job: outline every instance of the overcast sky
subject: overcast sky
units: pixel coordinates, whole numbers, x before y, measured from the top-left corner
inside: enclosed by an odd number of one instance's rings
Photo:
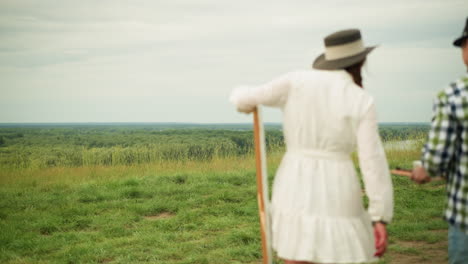
[[[380,122],[426,122],[430,120],[433,96],[451,82],[467,72],[461,58],[461,50],[453,47],[451,42],[461,34],[468,12],[468,0],[324,1],[248,1],[192,0],[121,1],[117,0],[40,0],[0,0],[0,122],[178,122],[217,123],[250,122],[252,117],[237,113],[228,100],[229,93],[234,86],[261,84],[291,70],[308,69],[316,56],[323,52],[323,37],[339,29],[360,28],[366,45],[381,45],[369,55],[364,75],[366,88],[376,99]],[[279,110],[265,109],[265,121],[278,122],[282,119]]]

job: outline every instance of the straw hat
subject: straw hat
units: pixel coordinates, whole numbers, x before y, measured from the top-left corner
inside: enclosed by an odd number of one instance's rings
[[[325,46],[325,52],[316,58],[312,66],[312,68],[325,70],[342,69],[364,60],[368,53],[370,53],[376,46],[369,47],[365,47],[361,37],[360,31],[357,29],[349,29],[345,30],[339,31],[327,36],[324,40]]]

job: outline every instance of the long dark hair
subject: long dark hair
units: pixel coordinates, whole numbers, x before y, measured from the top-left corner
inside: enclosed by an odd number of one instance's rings
[[[352,77],[355,83],[362,88],[362,77],[361,72],[363,64],[364,66],[365,60],[365,59],[353,65],[344,68]]]

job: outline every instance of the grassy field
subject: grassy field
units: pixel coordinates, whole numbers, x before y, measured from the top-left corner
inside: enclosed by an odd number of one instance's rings
[[[189,159],[157,161],[125,165],[61,166],[31,166],[23,168],[5,167],[0,170],[0,263],[197,263],[260,263],[261,255],[256,193],[254,160],[250,152],[242,155],[224,157],[216,156],[206,160]],[[390,244],[389,251],[379,263],[446,263],[447,227],[441,217],[445,200],[444,182],[433,182],[421,187],[400,176],[393,176],[395,191],[395,215],[393,223],[389,226]],[[390,166],[411,167],[411,161],[418,158],[420,144],[408,141],[408,147],[390,147],[392,143],[386,143]],[[268,159],[270,183],[281,158],[281,151],[271,151]]]

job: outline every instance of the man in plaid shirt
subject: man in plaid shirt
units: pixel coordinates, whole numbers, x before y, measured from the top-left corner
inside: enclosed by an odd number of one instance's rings
[[[434,103],[434,114],[428,140],[423,150],[422,159],[422,166],[413,170],[412,179],[418,183],[424,183],[430,181],[430,176],[444,176],[447,180],[447,205],[444,217],[449,224],[449,264],[468,264],[468,258],[468,75],[453,83],[443,91],[439,93]],[[455,40],[453,44],[462,49],[462,55],[464,63],[468,68],[468,17],[461,37]]]

